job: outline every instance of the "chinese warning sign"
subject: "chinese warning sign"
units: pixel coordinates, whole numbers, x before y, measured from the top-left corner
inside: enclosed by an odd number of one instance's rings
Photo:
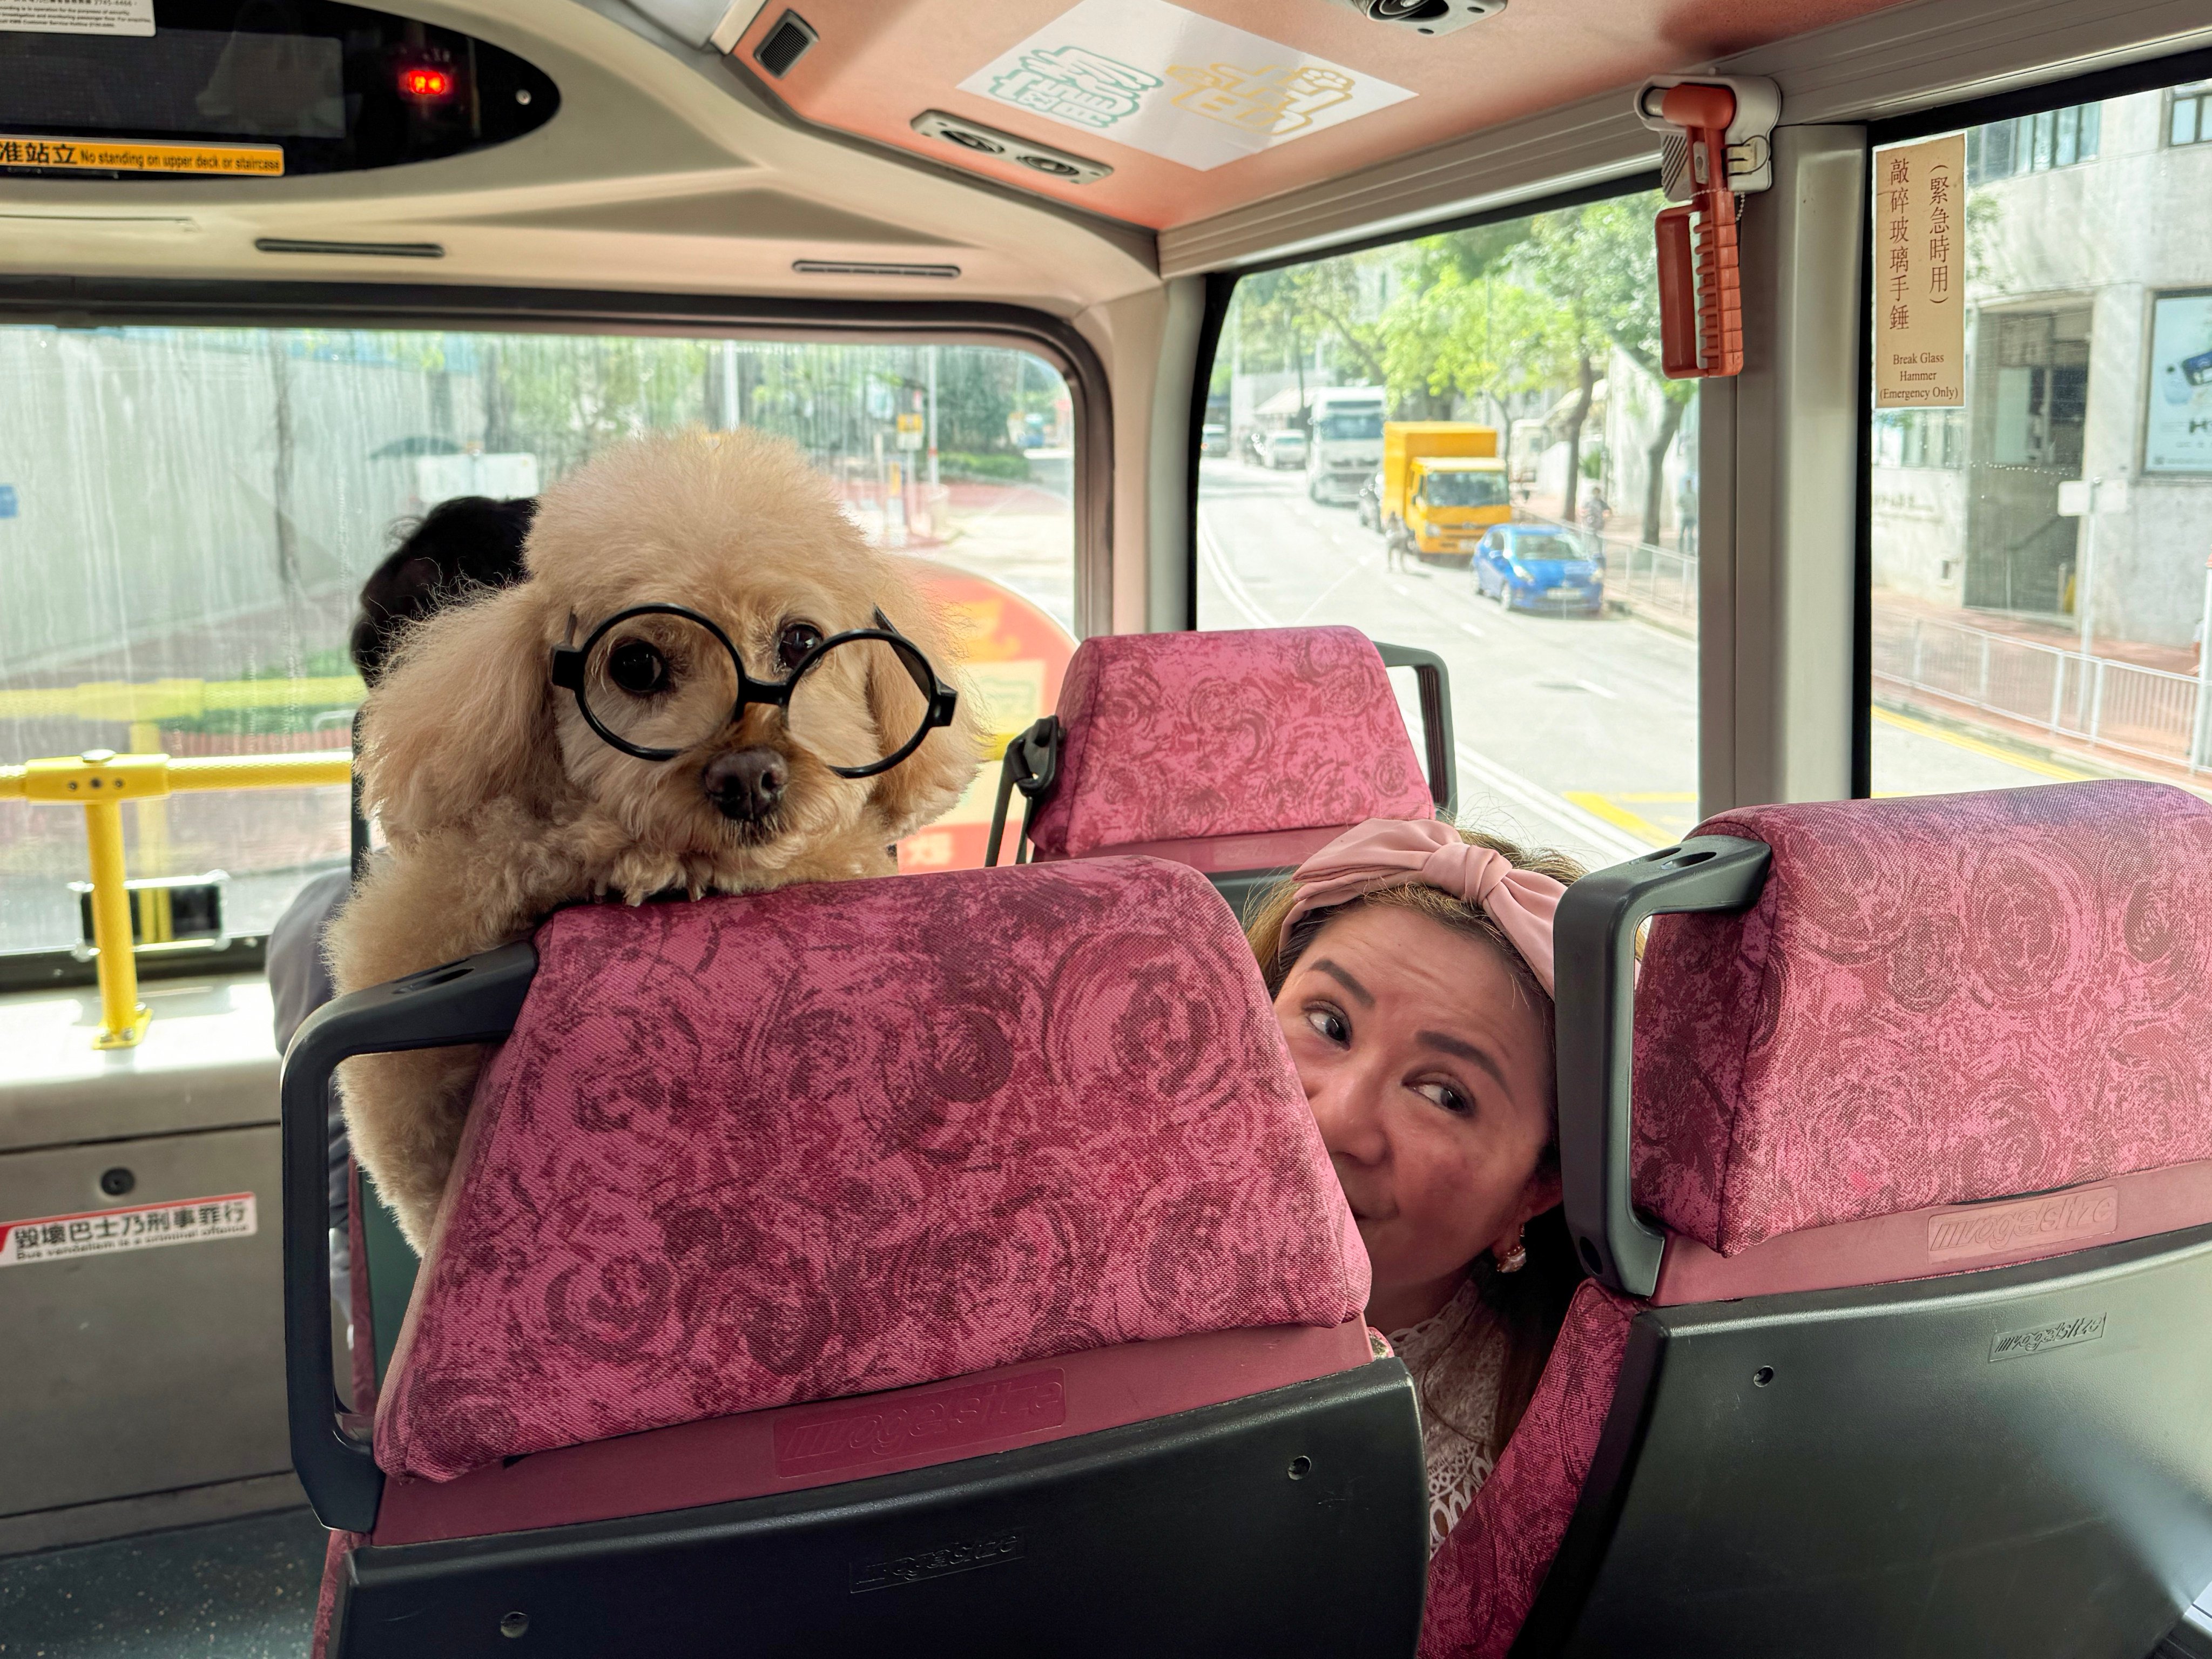
[[[1875,152],[1873,191],[1875,252],[1873,264],[1877,407],[1884,408],[1949,406],[1964,404],[1964,349],[1966,199],[1963,133]]]
[[[40,137],[0,136],[0,167],[96,172],[118,171],[179,174],[281,176],[284,170],[283,149],[278,145],[107,141]]]
[[[963,88],[1202,171],[1409,98],[1408,90],[1161,0],[1084,0],[962,82]]]
[[[252,1235],[257,1231],[256,1198],[249,1193],[175,1200],[161,1204],[0,1223],[0,1267],[76,1259],[93,1255]]]

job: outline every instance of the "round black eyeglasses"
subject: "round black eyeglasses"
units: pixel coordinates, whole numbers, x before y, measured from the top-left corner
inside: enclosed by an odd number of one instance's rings
[[[735,645],[713,620],[682,606],[654,604],[626,609],[599,623],[581,644],[553,647],[550,683],[573,693],[583,718],[599,738],[624,753],[651,762],[672,760],[739,720],[748,704],[781,708],[792,736],[841,776],[861,779],[884,772],[910,757],[931,730],[951,726],[957,705],[957,691],[939,679],[925,655],[877,610],[874,626],[819,638],[793,661],[787,679],[764,683],[748,675]],[[910,729],[902,718],[884,731],[864,689],[887,650],[921,692],[920,709]]]

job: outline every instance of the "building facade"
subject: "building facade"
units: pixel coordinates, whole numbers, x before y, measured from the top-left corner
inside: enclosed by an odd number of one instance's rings
[[[1873,438],[1873,554],[1875,586],[1926,605],[2079,623],[2085,600],[2099,637],[2164,646],[2186,646],[2200,627],[2212,538],[2212,83],[2198,83],[1996,123],[1968,133],[1968,371],[1965,408],[1876,412]],[[2094,523],[2061,510],[2060,484],[2099,479]]]

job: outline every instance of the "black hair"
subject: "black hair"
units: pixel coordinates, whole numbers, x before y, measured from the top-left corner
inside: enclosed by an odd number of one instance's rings
[[[537,506],[532,497],[500,501],[481,496],[462,496],[441,502],[417,520],[400,521],[398,544],[365,581],[349,640],[350,656],[366,684],[375,685],[401,632],[471,588],[500,588],[525,580],[523,550]]]

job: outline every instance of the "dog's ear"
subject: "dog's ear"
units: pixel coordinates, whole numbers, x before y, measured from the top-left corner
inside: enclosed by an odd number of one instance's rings
[[[985,747],[981,711],[973,687],[958,670],[949,630],[903,561],[892,561],[891,576],[877,589],[876,605],[896,629],[919,647],[939,677],[958,690],[958,707],[951,726],[933,730],[907,760],[872,780],[872,799],[888,824],[890,838],[897,840],[950,809],[974,777]],[[912,731],[927,708],[925,696],[895,653],[883,647],[872,651],[866,692],[871,715],[888,741]]]
[[[388,835],[420,834],[468,817],[493,799],[526,792],[546,768],[557,768],[551,715],[548,635],[538,583],[525,582],[441,611],[408,630],[386,673],[366,700],[362,748],[366,804],[379,813]]]

